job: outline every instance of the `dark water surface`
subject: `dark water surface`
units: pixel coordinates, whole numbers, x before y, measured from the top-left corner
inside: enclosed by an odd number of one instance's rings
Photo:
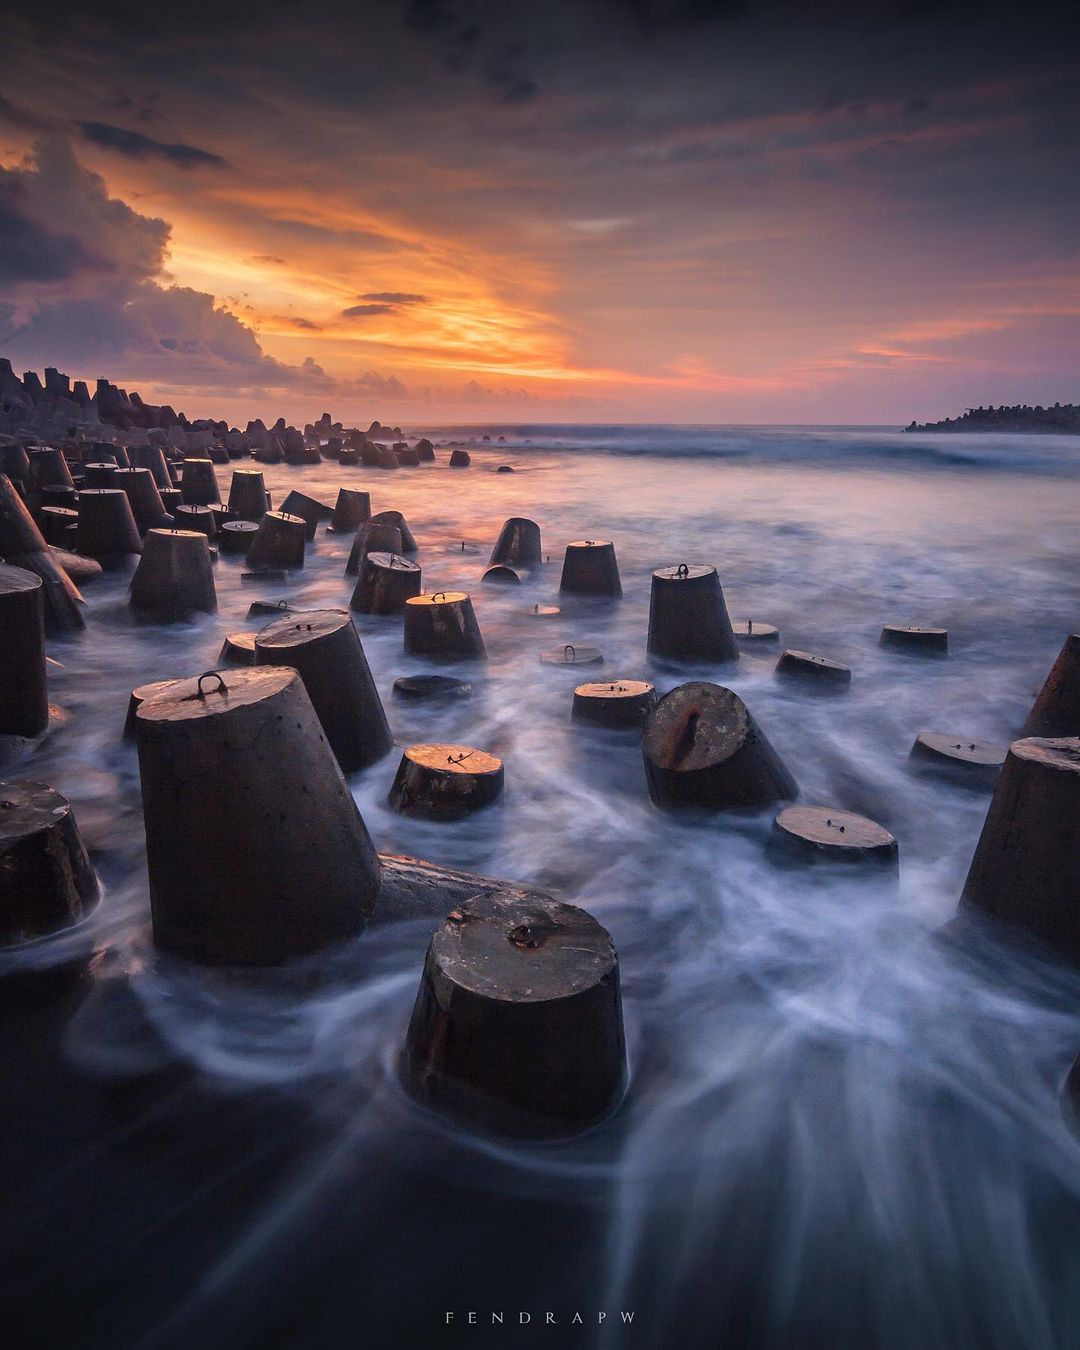
[[[460,740],[505,758],[506,805],[454,826],[403,820],[384,804],[397,753],[350,781],[377,846],[553,888],[607,925],[620,953],[631,1062],[630,1094],[612,1121],[572,1142],[534,1147],[475,1138],[420,1111],[400,1092],[393,1069],[434,920],[383,923],[299,973],[228,978],[158,956],[150,944],[136,754],[119,736],[132,686],[209,669],[255,597],[311,607],[348,605],[347,539],[321,530],[304,572],[271,587],[240,584],[241,560],[217,562],[218,615],[169,629],[133,623],[120,574],[87,586],[87,632],[52,644],[50,697],[70,716],[19,769],[70,796],[107,891],[85,934],[0,960],[0,971],[52,963],[92,938],[94,977],[51,1004],[3,1009],[0,1287],[13,1344],[137,1347],[518,1345],[523,1339],[576,1346],[1080,1347],[1080,1146],[1059,1111],[1060,1082],[1080,1046],[1079,979],[1020,947],[950,920],[989,798],[910,774],[906,754],[920,729],[1008,743],[1080,610],[1080,447],[1065,438],[910,437],[869,431],[555,427],[504,429],[509,444],[474,450],[473,468],[375,471],[336,466],[266,471],[276,502],[293,486],[331,502],[342,484],[370,489],[374,510],[401,509],[420,540],[425,589],[470,589],[491,656],[470,700],[441,707],[392,700],[392,679],[427,668],[401,655],[400,620],[356,618],[398,742]],[[598,674],[540,666],[538,651],[564,641],[601,646],[604,678],[718,679],[738,690],[800,782],[803,800],[864,811],[900,839],[900,884],[777,870],[765,849],[772,813],[704,822],[669,818],[650,807],[636,743],[569,725],[572,686]],[[811,698],[774,681],[775,652],[745,655],[735,671],[655,669],[644,655],[651,569],[684,561],[717,565],[732,616],[777,624],[783,643],[845,661],[855,672],[850,695]],[[615,540],[626,595],[619,604],[580,604],[544,621],[527,611],[556,597],[563,545],[583,537]],[[503,518],[533,516],[553,561],[519,590],[480,588],[479,576]],[[948,662],[916,662],[876,647],[883,622],[947,625],[953,650]]]

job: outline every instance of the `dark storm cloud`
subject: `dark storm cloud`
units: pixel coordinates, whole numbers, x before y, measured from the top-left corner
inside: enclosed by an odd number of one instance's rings
[[[76,123],[85,140],[102,147],[113,150],[132,159],[162,159],[184,170],[200,167],[226,167],[226,160],[220,156],[194,146],[183,143],[164,143],[139,132],[96,121],[80,121]]]
[[[379,302],[391,305],[428,304],[428,297],[420,294],[405,292],[375,292],[362,294],[359,299],[363,301]]]
[[[307,377],[299,369],[266,356],[253,330],[206,292],[165,283],[162,272],[170,231],[165,221],[141,214],[109,194],[102,178],[80,165],[65,137],[53,134],[38,142],[27,164],[17,169],[0,169],[0,310],[5,325],[0,338],[29,365],[61,364],[80,369],[89,361],[149,378],[159,375],[182,384],[236,388],[247,384],[286,385]],[[71,222],[66,233],[51,228],[54,218]]]
[[[31,162],[16,168],[0,168],[0,284],[20,294],[39,286],[52,294],[62,282],[77,289],[85,284],[114,288],[114,275],[121,273],[138,281],[160,270],[168,231],[164,222],[138,214],[121,201],[108,198],[103,181],[78,164],[65,137],[50,134],[37,143]]]
[[[32,282],[52,283],[70,280],[89,270],[110,270],[86,243],[73,234],[53,231],[35,218],[26,189],[13,173],[0,169],[0,284]]]

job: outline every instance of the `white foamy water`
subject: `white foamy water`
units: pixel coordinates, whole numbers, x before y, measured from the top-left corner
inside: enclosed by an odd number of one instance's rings
[[[508,444],[473,449],[473,467],[380,471],[334,465],[265,471],[276,504],[292,486],[332,503],[339,485],[369,489],[374,510],[402,510],[420,543],[425,588],[470,590],[490,654],[469,700],[440,705],[394,700],[393,678],[433,668],[402,655],[400,619],[355,618],[397,742],[458,741],[496,752],[506,763],[506,803],[454,826],[403,819],[385,804],[398,753],[350,780],[377,847],[552,888],[605,923],[619,949],[632,1068],[627,1100],[613,1120],[575,1141],[538,1147],[478,1138],[427,1115],[404,1098],[393,1071],[434,919],[375,925],[356,942],[309,963],[305,979],[273,973],[232,980],[156,956],[150,943],[136,753],[119,739],[132,686],[214,668],[224,634],[257,626],[245,613],[256,597],[303,607],[348,606],[348,538],[320,531],[303,572],[275,586],[241,584],[242,560],[217,561],[218,615],[166,629],[133,622],[120,574],[87,586],[87,632],[52,644],[50,698],[71,716],[20,769],[70,796],[108,890],[88,929],[98,948],[98,981],[64,1027],[60,1117],[57,1169],[20,1176],[19,1289],[37,1299],[76,1261],[89,1308],[81,1344],[414,1345],[446,1337],[443,1310],[479,1310],[479,1337],[493,1310],[560,1316],[548,1343],[662,1346],[1054,1347],[1080,1345],[1080,1148],[1059,1110],[1060,1082],[1080,1046],[1079,979],[1029,952],[950,921],[989,797],[910,773],[906,755],[921,729],[1007,744],[1080,611],[1080,447],[1066,438],[911,437],[872,431],[532,427],[504,429]],[[570,725],[573,685],[603,677],[652,679],[660,689],[707,677],[736,689],[797,778],[804,801],[862,811],[900,840],[900,883],[779,869],[766,847],[773,813],[701,821],[663,815],[650,805],[635,739]],[[776,682],[774,650],[747,651],[736,669],[657,669],[644,653],[651,570],[685,561],[717,565],[731,616],[776,624],[782,643],[850,664],[851,693],[822,699]],[[533,618],[535,603],[556,603],[563,546],[580,537],[614,539],[625,593],[621,602],[566,604],[557,619]],[[481,588],[479,579],[503,519],[517,514],[539,521],[550,562],[519,588]],[[876,646],[883,622],[948,626],[949,661],[913,661]],[[189,1075],[115,1114],[117,1087],[172,1063]],[[565,643],[599,645],[603,668],[542,667],[540,650]],[[38,963],[66,952],[84,934],[36,950]],[[566,1327],[576,1308],[593,1326]]]

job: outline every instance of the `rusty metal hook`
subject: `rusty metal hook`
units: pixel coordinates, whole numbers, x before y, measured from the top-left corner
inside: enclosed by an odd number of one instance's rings
[[[206,691],[203,690],[202,684],[205,679],[214,678],[219,681],[219,689],[215,692],[224,693],[228,693],[228,687],[219,671],[209,671],[202,674],[198,677],[197,684],[197,697],[200,699],[206,699]]]

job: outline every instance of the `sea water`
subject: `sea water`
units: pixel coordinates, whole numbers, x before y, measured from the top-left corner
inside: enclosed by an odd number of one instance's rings
[[[52,963],[90,937],[94,979],[57,1009],[10,1015],[5,1035],[10,1182],[3,1237],[10,1301],[41,1330],[82,1346],[405,1346],[463,1342],[668,1346],[1049,1347],[1080,1345],[1080,1146],[1060,1106],[1061,1081],[1080,1047],[1080,979],[1020,944],[953,918],[989,795],[910,772],[908,753],[920,730],[1008,744],[1080,610],[1080,443],[1065,437],[908,436],[875,428],[434,427],[438,463],[390,472],[335,464],[264,470],[276,505],[292,487],[332,504],[339,486],[368,489],[374,510],[402,510],[419,542],[424,588],[470,591],[489,652],[468,700],[414,704],[391,696],[393,678],[433,668],[403,655],[400,618],[354,617],[398,744],[449,740],[490,750],[506,761],[506,802],[455,825],[403,819],[386,802],[399,751],[349,781],[377,847],[550,889],[598,917],[619,949],[630,1058],[629,1093],[615,1117],[574,1141],[533,1146],[474,1135],[414,1106],[399,1087],[394,1068],[435,917],[380,924],[293,974],[229,978],[156,954],[151,946],[136,752],[120,735],[132,687],[215,668],[224,634],[259,626],[245,615],[253,598],[304,608],[348,606],[350,537],[320,530],[303,569],[284,582],[242,583],[243,559],[217,560],[218,614],[168,628],[134,621],[121,572],[86,585],[87,631],[50,642],[50,698],[67,717],[19,769],[69,796],[107,890],[85,932],[0,960],[0,969]],[[573,686],[599,678],[648,678],[663,692],[688,679],[714,679],[735,689],[799,781],[802,801],[869,814],[900,840],[900,881],[779,868],[768,847],[773,812],[703,819],[664,815],[649,803],[637,739],[570,724]],[[651,570],[683,562],[717,566],[731,617],[777,625],[781,648],[747,647],[736,668],[654,666],[645,653]],[[619,602],[559,602],[562,548],[583,538],[614,540],[625,594]],[[538,521],[547,562],[514,588],[479,584],[501,522],[512,515]],[[850,693],[815,698],[773,676],[783,646],[825,655],[852,667]],[[950,659],[923,662],[877,646],[883,623],[947,626]],[[540,651],[565,644],[599,646],[603,667],[542,666]],[[471,448],[471,469],[448,468],[450,440]]]

